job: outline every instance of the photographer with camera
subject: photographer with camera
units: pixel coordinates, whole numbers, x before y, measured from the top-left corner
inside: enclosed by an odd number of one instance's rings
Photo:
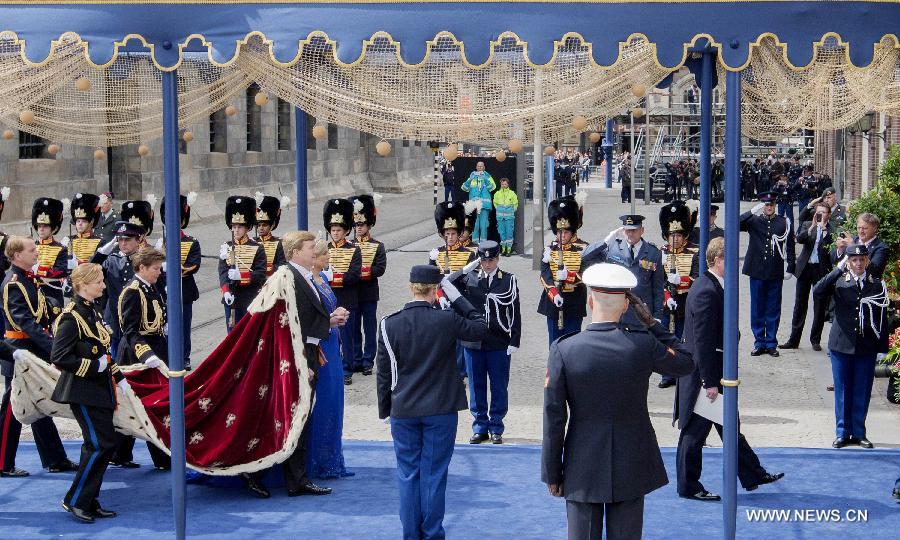
[[[880,225],[879,217],[866,211],[858,216],[856,224],[857,235],[851,239],[849,235],[842,231],[831,253],[831,260],[835,264],[843,258],[847,247],[853,244],[862,244],[866,246],[869,260],[867,271],[877,279],[881,278],[887,263],[888,251],[887,245],[877,236]]]

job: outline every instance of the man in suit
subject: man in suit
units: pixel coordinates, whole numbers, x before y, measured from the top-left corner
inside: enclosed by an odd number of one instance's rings
[[[95,229],[95,233],[101,236],[101,244],[106,244],[115,238],[116,232],[116,225],[119,220],[119,216],[113,207],[113,196],[112,192],[107,192],[101,195],[100,216],[99,222]],[[102,199],[105,195],[105,201]]]
[[[649,307],[654,318],[662,320],[663,316],[663,305],[666,277],[660,249],[652,243],[643,239],[644,229],[642,215],[624,215],[619,217],[624,225],[607,236],[606,241],[608,248],[606,258],[608,262],[621,265],[629,269],[637,279],[637,284],[631,292]],[[639,322],[634,312],[628,312],[623,316],[623,320],[630,323]]]
[[[291,231],[283,236],[281,240],[287,262],[294,279],[296,309],[300,324],[305,357],[309,371],[311,387],[314,399],[320,355],[319,342],[328,338],[330,329],[347,323],[348,313],[344,308],[339,307],[330,315],[326,310],[313,281],[312,269],[315,258],[315,235],[307,231]],[[331,488],[318,486],[309,479],[306,469],[306,454],[310,423],[307,421],[303,428],[295,451],[282,465],[285,482],[290,497],[305,495],[326,495],[332,492]],[[267,498],[271,495],[261,481],[262,473],[242,473],[241,476],[252,493],[261,498]]]
[[[444,538],[443,520],[448,469],[453,452],[458,420],[458,412],[466,407],[465,390],[455,362],[456,340],[481,341],[487,337],[488,329],[480,308],[475,308],[435,265],[416,265],[410,271],[410,288],[413,298],[400,311],[381,319],[376,359],[377,377],[378,418],[389,419],[397,462],[397,472],[400,496],[400,518],[405,539]],[[438,284],[451,304],[452,310],[434,309]]]
[[[851,239],[846,233],[842,233],[835,243],[835,247],[831,253],[831,262],[837,264],[845,255],[846,247],[852,244],[861,244],[866,246],[869,261],[866,271],[876,279],[881,279],[888,261],[888,245],[877,236],[880,225],[880,218],[874,214],[867,212],[858,215],[856,225],[857,235]]]
[[[584,282],[591,290],[588,301],[593,321],[585,331],[562,337],[551,346],[545,383],[542,464],[541,478],[553,496],[565,498],[570,539],[600,539],[604,522],[608,538],[640,538],[642,533],[644,496],[669,482],[648,412],[647,399],[649,379],[653,372],[677,376],[688,374],[693,367],[689,355],[675,337],[667,332],[641,304],[633,309],[643,323],[630,324],[619,321],[632,301],[641,302],[635,295],[625,295],[637,285],[637,278],[627,269],[615,264],[596,263],[583,273]]]
[[[827,248],[832,243],[831,206],[819,201],[810,220],[803,222],[797,230],[797,242],[803,246],[796,263],[796,272],[797,282],[791,334],[788,341],[779,346],[780,349],[795,349],[799,347],[806,318],[811,287],[831,271],[832,266]],[[814,351],[821,351],[820,340],[825,320],[828,303],[813,299],[813,318],[810,335],[810,342]]]
[[[724,238],[711,240],[706,252],[708,269],[692,286],[687,298],[684,341],[690,351],[695,368],[692,372],[678,379],[674,406],[673,423],[677,421],[680,432],[676,458],[677,480],[677,490],[680,497],[701,501],[719,501],[720,497],[707,491],[700,482],[702,466],[702,450],[710,430],[714,425],[721,438],[722,426],[693,412],[697,399],[717,400],[722,391],[724,322]],[[773,482],[783,477],[783,473],[769,474],[761,465],[758,458],[742,434],[738,435],[738,476],[742,486],[748,491],[754,490],[760,485]],[[705,396],[698,397],[701,387],[705,389]]]

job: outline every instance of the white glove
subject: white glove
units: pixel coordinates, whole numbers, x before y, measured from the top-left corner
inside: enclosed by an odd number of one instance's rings
[[[507,354],[508,356],[513,354],[514,353],[518,350],[518,347],[516,347],[511,345],[507,347]]]
[[[241,280],[241,274],[239,270],[235,268],[230,268],[227,273],[228,279],[233,281],[237,281]]]
[[[104,255],[109,255],[117,245],[118,241],[115,237],[114,239],[109,242],[98,248],[98,252]]]
[[[13,359],[17,362],[24,361],[25,359],[25,352],[27,352],[23,349],[15,349],[12,354]]]
[[[751,214],[757,215],[761,212],[765,205],[765,203],[758,203],[758,204],[754,206],[751,210]]]
[[[842,270],[844,270],[846,266],[848,258],[845,254],[842,259],[837,263],[837,267],[841,269]]]
[[[557,294],[557,295],[554,296],[553,301],[554,305],[558,308],[560,308],[563,306],[564,300],[561,296]]]
[[[68,248],[70,241],[70,240],[69,236],[64,236],[61,241],[62,246]]]
[[[223,298],[226,305],[231,306],[234,302],[235,298],[232,292],[226,292],[223,294]]]
[[[464,275],[469,273],[480,265],[480,260],[476,258],[475,260],[469,263],[465,266],[463,267],[462,272]]]
[[[161,271],[162,273],[166,273],[167,269],[167,265],[166,261],[163,261],[161,267]]]
[[[220,247],[219,259],[223,260],[227,260],[230,251],[230,247],[227,243],[223,243]]]
[[[161,236],[155,243],[154,245],[155,249],[162,249],[163,247],[163,239]]]
[[[329,283],[333,281],[334,277],[334,270],[330,266],[327,268],[322,270],[322,273],[324,277]]]
[[[163,361],[155,355],[151,355],[148,359],[144,361],[144,365],[150,368],[157,368],[162,365],[163,365]]]
[[[667,274],[667,279],[670,284],[675,285],[679,285],[681,281],[681,278],[679,274],[675,273],[671,273]]]
[[[166,322],[163,327],[163,335],[169,336],[168,335],[168,323]]]
[[[439,250],[436,248],[434,248],[430,250],[429,255],[429,259],[433,261],[437,261]]]
[[[441,309],[446,310],[451,308],[451,304],[448,299],[442,296],[439,299],[439,305]]]
[[[31,267],[31,272],[34,274],[36,274],[38,270],[38,266],[39,266],[37,263]]]
[[[604,238],[603,242],[608,244],[614,240],[614,239],[622,234],[624,230],[624,225],[612,231]]]
[[[390,416],[389,416],[381,420],[385,424],[390,425],[391,420]]]
[[[98,372],[102,372],[105,371],[108,365],[108,360],[106,355],[103,355],[99,357],[98,356],[97,360],[99,364],[98,371]]]
[[[670,311],[674,311],[676,310],[678,305],[676,300],[673,298],[669,298],[666,302],[666,306]]]
[[[785,272],[784,278],[785,282],[786,280],[790,280],[793,276],[791,273],[787,272]]]
[[[67,266],[68,270],[73,270],[78,267],[78,263],[77,258],[73,256],[73,257],[69,258],[67,262]]]
[[[565,282],[568,278],[568,270],[562,268],[556,271],[556,280],[560,282]]]
[[[447,298],[451,303],[457,300],[461,295],[458,289],[451,283],[449,279],[445,276],[442,280],[440,284],[442,289],[444,293]]]
[[[123,394],[125,394],[128,388],[129,390],[130,386],[130,385],[127,380],[123,378],[122,380],[117,383],[118,388],[122,391]]]

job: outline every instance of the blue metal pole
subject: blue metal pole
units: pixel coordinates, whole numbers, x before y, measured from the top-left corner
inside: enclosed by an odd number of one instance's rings
[[[613,145],[614,147],[613,139],[614,119],[606,119],[605,136],[603,143],[605,154],[605,172],[606,180],[605,184],[607,189],[612,188],[612,173]]]
[[[726,118],[725,163],[726,183],[725,188],[725,267],[724,346],[724,380],[738,381],[738,317],[739,295],[739,226],[741,131],[741,72],[728,71],[726,77]],[[736,531],[736,499],[738,420],[738,386],[724,386],[724,424],[723,437],[724,459],[723,502],[724,539],[734,539]]]
[[[297,226],[298,230],[308,230],[308,175],[307,166],[308,162],[307,151],[307,117],[304,111],[296,106],[295,111],[295,173],[297,216]]]
[[[162,72],[163,122],[164,194],[166,207],[170,209],[166,216],[165,224],[167,271],[166,275],[168,327],[168,354],[170,370],[177,372],[184,369],[182,294],[180,264],[180,199],[177,71]],[[170,437],[172,498],[176,539],[184,540],[186,532],[185,439],[184,416],[184,380],[181,376],[169,378],[170,406]]]
[[[700,144],[700,196],[699,215],[700,245],[699,268],[701,274],[705,273],[707,266],[705,255],[709,240],[709,229],[711,178],[711,142],[712,120],[712,67],[713,57],[711,52],[704,52],[702,56],[701,77],[700,83],[701,93]]]

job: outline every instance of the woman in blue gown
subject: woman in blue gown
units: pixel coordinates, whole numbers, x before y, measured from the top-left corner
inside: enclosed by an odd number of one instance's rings
[[[331,328],[328,340],[319,341],[326,363],[319,368],[316,388],[315,403],[311,414],[307,456],[307,472],[310,478],[336,478],[354,475],[345,466],[342,450],[342,435],[344,399],[343,371],[339,328]],[[322,272],[329,264],[329,256],[326,242],[319,240],[316,244],[316,259],[313,271],[316,286],[327,311],[331,314],[336,308],[337,300]]]

